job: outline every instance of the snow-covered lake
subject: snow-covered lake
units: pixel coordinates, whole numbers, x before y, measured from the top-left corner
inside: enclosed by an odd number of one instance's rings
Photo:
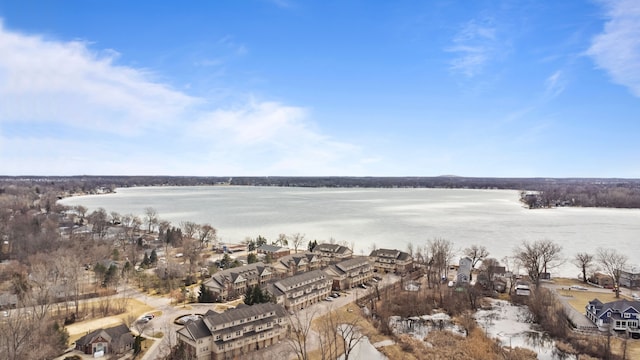
[[[192,187],[147,187],[118,189],[116,194],[74,197],[61,200],[64,205],[84,205],[92,211],[100,207],[123,214],[132,213],[143,217],[146,206],[155,208],[161,218],[171,221],[175,225],[186,220],[214,225],[223,242],[236,243],[248,237],[264,236],[269,240],[277,239],[278,234],[303,233],[307,239],[326,241],[331,238],[355,245],[355,254],[368,254],[373,246],[406,249],[409,242],[415,246],[424,245],[429,239],[442,238],[452,241],[457,249],[461,250],[473,244],[485,245],[493,257],[499,260],[512,254],[514,248],[524,240],[550,239],[562,245],[567,258],[579,251],[594,252],[600,246],[613,246],[632,260],[640,258],[640,248],[634,244],[640,235],[640,209],[566,208],[529,210],[523,207],[517,191],[499,190],[435,189],[349,189],[313,188],[214,186]],[[579,270],[568,261],[561,267],[551,271],[554,276],[578,276]],[[636,260],[632,265],[640,265]]]

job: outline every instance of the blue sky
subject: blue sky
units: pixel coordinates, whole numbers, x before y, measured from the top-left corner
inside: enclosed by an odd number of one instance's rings
[[[640,177],[640,2],[634,0],[604,1],[303,1],[287,0],[162,2],[158,1],[0,1],[0,175],[266,175],[436,176],[441,175],[519,177]]]

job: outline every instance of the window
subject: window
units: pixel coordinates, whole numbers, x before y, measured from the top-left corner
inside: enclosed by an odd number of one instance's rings
[[[216,335],[215,338],[216,341],[221,339],[221,335]]]
[[[240,336],[241,335],[241,331],[237,331],[236,334],[236,336]]]
[[[627,313],[625,313],[624,316],[624,318],[630,318],[631,316],[631,314]]]

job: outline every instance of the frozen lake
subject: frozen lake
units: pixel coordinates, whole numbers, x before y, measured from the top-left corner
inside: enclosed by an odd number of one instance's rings
[[[550,239],[562,245],[564,255],[569,258],[579,251],[595,252],[598,247],[613,247],[628,256],[632,265],[639,265],[640,252],[637,241],[640,236],[640,209],[564,208],[530,210],[523,207],[517,191],[501,190],[434,189],[352,189],[218,186],[195,187],[155,187],[121,188],[114,194],[64,198],[61,203],[67,205],[84,205],[92,211],[100,207],[123,214],[131,213],[143,216],[145,207],[155,207],[160,217],[176,225],[185,220],[210,224],[217,228],[221,241],[235,243],[249,237],[263,236],[272,241],[280,234],[304,233],[307,239],[346,241],[355,245],[354,254],[368,254],[373,246],[406,250],[407,244],[424,245],[429,239],[442,238],[452,241],[459,250],[474,244],[483,244],[498,261],[512,254],[515,247],[523,240]],[[552,271],[552,275],[578,276],[579,270],[568,261],[561,267]]]

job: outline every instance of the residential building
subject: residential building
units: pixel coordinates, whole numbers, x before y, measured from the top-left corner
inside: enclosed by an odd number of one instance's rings
[[[467,284],[470,282],[470,278],[472,269],[472,259],[468,257],[464,257],[459,260],[459,265],[457,270],[456,279],[456,284],[460,285],[463,284]]]
[[[314,253],[307,252],[288,255],[281,258],[273,266],[276,271],[282,274],[290,276],[309,271],[321,269],[324,265],[321,257]]]
[[[394,249],[377,249],[372,251],[369,257],[373,259],[375,272],[385,272],[404,273],[410,271],[413,265],[413,260],[410,254]]]
[[[625,331],[629,336],[640,337],[640,328],[639,324],[640,318],[640,301],[619,300],[607,303],[603,303],[596,298],[588,303],[586,307],[586,317],[590,320],[601,330],[607,330],[612,329],[618,331]]]
[[[288,310],[298,310],[321,301],[330,295],[331,290],[332,280],[326,273],[320,270],[314,270],[300,274],[273,282],[271,285],[265,288],[274,298],[277,303],[282,305]]]
[[[258,285],[262,286],[272,279],[274,271],[271,267],[261,262],[255,263],[239,267],[227,269],[216,273],[203,283],[206,288],[211,291],[213,295],[217,300],[224,301],[236,298],[244,294],[248,286]]]
[[[177,331],[178,341],[185,345],[186,351],[191,358],[199,360],[209,359],[214,360],[242,358],[252,352],[277,343],[285,337],[287,332],[287,313],[281,305],[270,303],[264,303],[251,306],[241,304],[237,308],[228,310],[222,313],[217,313],[210,310],[200,319],[187,322],[184,327]]]
[[[290,249],[288,248],[278,246],[274,245],[264,244],[256,249],[256,250],[258,254],[262,254],[270,256],[271,258],[275,260],[281,258],[290,254]]]
[[[322,243],[324,244],[319,244],[313,248],[313,253],[317,254],[326,261],[329,262],[341,261],[352,257],[352,250],[347,247],[338,244]]]
[[[620,279],[619,281],[621,286],[629,288],[640,288],[640,267],[633,266],[635,267],[628,267],[624,269],[620,272]]]
[[[132,349],[133,348],[134,338],[129,329],[126,325],[122,324],[117,326],[109,328],[95,330],[75,341],[75,349],[81,351],[86,354],[90,354],[96,356],[96,357],[108,354],[121,354]]]
[[[347,260],[329,266],[324,270],[332,280],[332,290],[338,290],[350,288],[367,283],[372,279],[373,273],[373,268],[368,258],[366,257],[358,257]]]

